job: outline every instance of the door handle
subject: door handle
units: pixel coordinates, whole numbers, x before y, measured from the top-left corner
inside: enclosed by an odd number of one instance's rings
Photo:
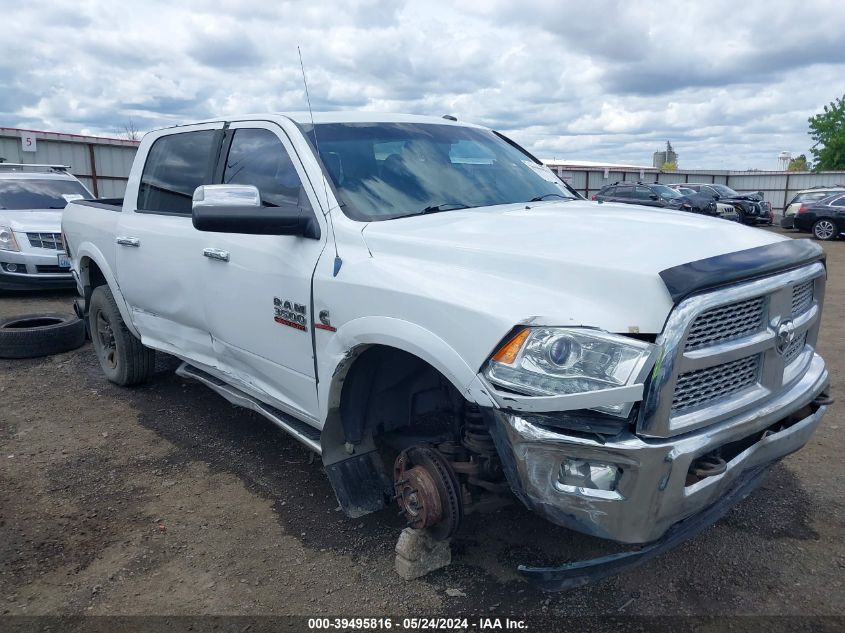
[[[205,248],[203,251],[203,255],[208,258],[220,261],[228,262],[230,257],[229,252],[224,250],[213,248]]]
[[[116,243],[120,245],[134,247],[140,247],[140,241],[138,238],[128,237],[116,237]]]

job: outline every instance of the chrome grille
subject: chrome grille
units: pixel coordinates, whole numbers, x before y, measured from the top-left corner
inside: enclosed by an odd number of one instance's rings
[[[691,296],[678,304],[671,314],[658,341],[664,351],[661,360],[652,371],[652,377],[643,401],[637,426],[638,432],[650,437],[670,437],[724,421],[776,397],[802,377],[810,363],[810,356],[801,352],[815,348],[825,287],[825,271],[822,263],[816,262],[800,268]],[[789,327],[795,332],[795,340],[782,352],[778,351],[778,342]]]
[[[813,298],[813,282],[809,281],[793,287],[792,298],[792,316],[794,317],[804,313],[809,309],[812,304]]]
[[[61,233],[32,233],[27,233],[27,238],[31,246],[35,248],[41,248],[55,250],[64,250]]]
[[[783,354],[784,364],[789,365],[792,361],[796,359],[805,346],[807,336],[805,332],[803,335],[797,337],[786,349]]]
[[[744,336],[758,331],[762,328],[765,299],[761,296],[747,300],[717,307],[703,313],[696,318],[687,336],[686,345],[687,350],[697,349]]]
[[[681,374],[678,378],[673,399],[672,408],[672,413],[700,405],[737,392],[756,383],[759,374],[760,362],[760,355],[751,357],[707,368]]]

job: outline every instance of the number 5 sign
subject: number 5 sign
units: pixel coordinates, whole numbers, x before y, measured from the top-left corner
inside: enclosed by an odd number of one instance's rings
[[[21,135],[22,151],[27,152],[36,152],[36,146],[37,140],[34,132],[27,131],[21,131]]]

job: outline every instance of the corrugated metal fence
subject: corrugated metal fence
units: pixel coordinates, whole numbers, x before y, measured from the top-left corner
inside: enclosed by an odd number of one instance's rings
[[[845,185],[845,171],[813,172],[784,172],[695,170],[664,172],[652,169],[608,169],[567,167],[556,166],[552,160],[546,163],[564,180],[583,195],[589,198],[596,193],[604,186],[619,181],[640,181],[650,183],[657,182],[665,184],[685,183],[714,183],[723,184],[739,192],[763,191],[765,201],[770,201],[775,212],[780,212],[799,190],[817,186]]]
[[[11,163],[32,163],[69,165],[72,173],[80,179],[96,196],[101,198],[122,197],[126,187],[126,183],[139,142],[127,140],[0,127],[0,157]],[[34,136],[36,151],[23,151],[24,138]]]

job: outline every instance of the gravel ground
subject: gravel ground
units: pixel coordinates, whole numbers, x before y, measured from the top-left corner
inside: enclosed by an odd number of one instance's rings
[[[618,551],[614,545],[556,527],[517,506],[470,520],[453,545],[453,564],[418,581],[405,582],[393,573],[393,548],[401,526],[394,510],[352,521],[342,514],[319,464],[295,442],[258,415],[233,407],[207,389],[173,375],[173,363],[162,361],[152,383],[136,389],[117,388],[103,378],[89,343],[79,350],[45,359],[0,362],[0,613],[7,615],[154,614],[441,615],[463,613],[506,615],[543,614],[551,618],[599,615],[845,615],[843,490],[845,477],[842,406],[835,405],[807,447],[775,467],[761,488],[706,533],[630,573],[565,594],[539,594],[515,575],[516,564],[563,562]],[[845,393],[845,242],[826,244],[830,273],[820,348],[830,367],[834,395]],[[0,316],[37,311],[70,311],[71,293],[7,294],[0,296]]]

